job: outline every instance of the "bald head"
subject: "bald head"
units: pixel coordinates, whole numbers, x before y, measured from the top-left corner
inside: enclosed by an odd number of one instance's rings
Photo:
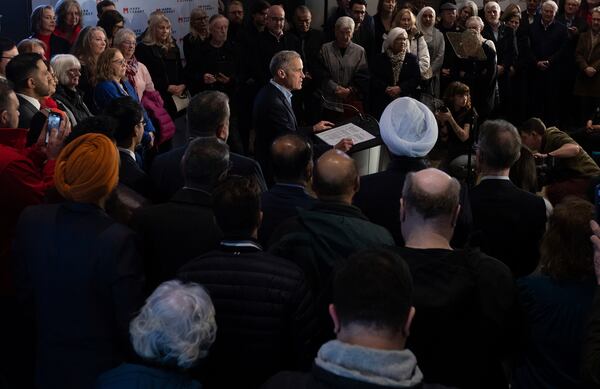
[[[271,150],[273,171],[276,182],[301,183],[306,183],[310,178],[312,174],[312,160],[313,156],[312,145],[304,138],[296,134],[288,134],[278,138],[273,142]]]
[[[348,155],[341,151],[335,149],[326,152],[318,159],[314,174],[313,185],[314,190],[319,199],[345,201],[350,201],[359,188],[358,173],[355,162]]]
[[[414,212],[424,219],[430,219],[442,216],[452,217],[459,203],[460,185],[456,179],[437,169],[431,168],[408,174],[405,180],[402,195],[403,205],[407,213]]]
[[[269,7],[267,15],[267,21],[266,26],[269,31],[278,37],[283,31],[285,20],[285,12],[282,6],[278,5],[274,5]]]

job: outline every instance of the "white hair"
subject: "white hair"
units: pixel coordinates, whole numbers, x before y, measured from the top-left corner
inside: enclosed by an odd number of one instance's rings
[[[592,9],[592,13],[600,13],[600,6],[598,6]]]
[[[484,12],[487,12],[488,8],[495,7],[499,13],[501,9],[501,8],[499,4],[498,3],[494,1],[489,1],[491,2],[486,3],[484,7]]]
[[[396,27],[391,29],[387,35],[386,39],[383,43],[382,47],[382,51],[384,52],[393,45],[394,41],[400,36],[402,35],[406,38],[408,38],[408,35],[405,29],[398,27]]]
[[[205,357],[216,336],[215,309],[209,296],[200,285],[192,283],[185,284],[176,280],[171,280],[160,285],[147,300],[137,317],[133,319],[130,325],[130,332],[132,344],[137,354],[147,360],[154,361],[162,365],[175,365],[180,368],[189,368],[199,359]]]
[[[466,20],[465,25],[468,25],[470,21],[471,22],[474,22],[478,24],[480,28],[480,33],[484,26],[484,24],[482,20],[479,16],[471,16]]]
[[[349,28],[354,32],[355,27],[355,23],[353,19],[347,16],[343,16],[339,18],[338,18],[335,24],[335,30],[337,30],[343,28]]]
[[[59,82],[59,84],[64,85],[69,82],[68,70],[75,68],[81,69],[80,61],[74,55],[68,54],[58,54],[51,59],[50,64]]]
[[[269,65],[269,69],[272,76],[275,77],[278,70],[281,69],[287,70],[289,68],[291,61],[297,58],[301,58],[300,54],[295,51],[289,50],[283,50],[276,53],[272,58]]]
[[[544,6],[551,6],[553,9],[555,14],[557,13],[558,9],[558,5],[552,0],[547,0],[542,4],[542,8],[544,8]]]
[[[127,37],[133,37],[133,40],[136,41],[136,35],[133,30],[126,28],[122,28],[117,31],[113,37],[113,47],[117,47],[123,43],[125,41]]]

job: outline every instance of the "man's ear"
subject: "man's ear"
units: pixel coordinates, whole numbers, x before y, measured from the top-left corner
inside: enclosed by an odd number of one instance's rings
[[[35,81],[33,77],[29,77],[26,82],[28,90],[29,89],[34,89],[35,87]]]
[[[360,176],[357,175],[354,186],[354,193],[358,193],[360,189]]]
[[[400,211],[399,215],[401,223],[402,222],[404,222],[406,217],[406,211],[404,203],[403,198],[400,198]]]
[[[9,117],[8,111],[6,110],[4,110],[0,112],[0,128],[3,128],[8,127]]]
[[[452,228],[456,227],[458,218],[460,214],[461,209],[461,205],[459,203],[456,208],[452,214],[451,223]]]
[[[403,328],[403,336],[408,337],[410,333],[410,329],[416,310],[412,305],[409,310],[408,316],[405,324]]]
[[[286,77],[286,73],[284,69],[278,69],[277,72],[278,76],[282,79],[285,79]]]
[[[328,308],[330,317],[331,317],[334,325],[334,333],[338,333],[339,332],[341,327],[337,312],[335,307],[334,304],[330,304]]]

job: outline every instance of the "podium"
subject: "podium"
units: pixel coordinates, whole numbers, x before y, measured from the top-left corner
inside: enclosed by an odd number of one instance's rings
[[[382,169],[388,158],[385,147],[383,147],[380,132],[379,124],[376,119],[371,116],[365,115],[362,118],[357,115],[347,120],[337,123],[333,129],[349,123],[355,124],[375,137],[373,139],[356,144],[349,150],[348,154],[355,160],[360,176],[376,173]],[[318,137],[313,135],[313,141],[317,144],[326,144]]]

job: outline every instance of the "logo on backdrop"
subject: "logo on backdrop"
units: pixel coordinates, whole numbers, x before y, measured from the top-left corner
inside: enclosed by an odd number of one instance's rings
[[[123,10],[123,14],[140,14],[144,13],[144,10],[140,7],[124,7]]]
[[[188,16],[182,16],[178,17],[178,23],[183,24],[189,23],[190,19],[190,17]]]
[[[157,8],[156,11],[159,11],[163,13],[164,14],[175,14],[175,9],[174,9],[170,7],[167,7],[163,8]]]

